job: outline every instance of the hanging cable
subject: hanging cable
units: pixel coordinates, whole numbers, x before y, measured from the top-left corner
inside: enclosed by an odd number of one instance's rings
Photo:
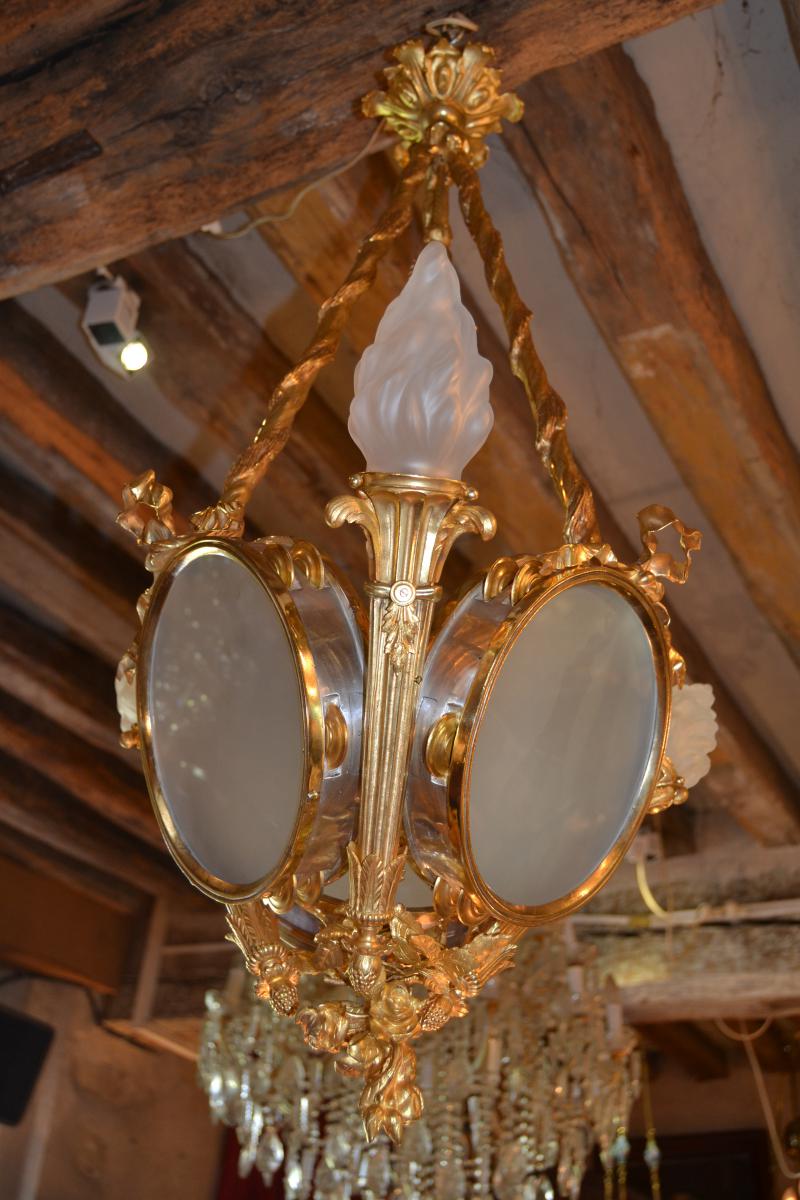
[[[381,121],[373,132],[368,142],[348,161],[309,183],[296,193],[287,209],[280,212],[263,214],[249,221],[243,226],[227,232],[221,229],[218,222],[202,226],[200,232],[220,240],[234,240],[245,236],[262,225],[281,222],[291,219],[302,201],[307,195],[348,171],[375,149],[380,136],[385,130],[385,122]]]
[[[800,1171],[792,1170],[786,1158],[778,1133],[772,1108],[762,1070],[753,1045],[756,1040],[765,1034],[774,1021],[783,1017],[796,1016],[800,1015],[800,1009],[796,1006],[776,1011],[762,1021],[761,1025],[754,1031],[734,1030],[723,1019],[716,1019],[715,1024],[725,1036],[743,1045],[751,1069],[776,1162],[783,1175],[790,1180],[800,1180]]]

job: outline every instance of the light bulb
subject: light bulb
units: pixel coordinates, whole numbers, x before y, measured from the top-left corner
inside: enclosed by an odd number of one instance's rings
[[[349,433],[366,457],[367,470],[459,479],[466,463],[476,454],[488,436],[494,420],[488,394],[493,367],[478,353],[475,324],[461,300],[457,275],[441,242],[431,242],[421,251],[407,284],[385,311],[372,345],[366,349],[355,371],[355,393],[350,412]]]
[[[137,338],[126,343],[120,352],[120,362],[127,372],[135,372],[142,369],[147,363],[149,359],[149,352],[144,342]]]

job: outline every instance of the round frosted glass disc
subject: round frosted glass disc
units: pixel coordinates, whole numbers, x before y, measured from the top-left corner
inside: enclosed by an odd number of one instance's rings
[[[567,896],[590,878],[617,842],[648,787],[652,755],[660,740],[661,723],[658,679],[650,640],[636,609],[619,593],[603,585],[587,583],[561,590],[525,623],[499,664],[481,721],[473,731],[469,792],[469,835],[476,868],[488,887],[507,904],[528,907],[544,905]]]
[[[147,690],[152,758],[163,802],[180,839],[201,868],[229,885],[244,886],[266,877],[281,864],[294,830],[304,778],[306,741],[302,696],[293,648],[274,600],[244,563],[218,552],[208,552],[185,558],[169,581],[150,647]]]

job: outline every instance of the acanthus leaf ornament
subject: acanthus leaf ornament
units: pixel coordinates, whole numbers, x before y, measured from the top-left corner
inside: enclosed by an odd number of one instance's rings
[[[513,94],[500,92],[500,72],[492,66],[494,51],[486,45],[469,44],[461,49],[442,37],[429,51],[421,41],[410,41],[396,48],[392,53],[398,65],[385,70],[387,90],[372,92],[363,99],[364,115],[383,119],[405,148],[428,139],[441,146],[450,140],[478,167],[486,161],[485,137],[500,130],[502,120],[520,121],[524,110],[523,102]]]
[[[123,510],[117,518],[118,524],[132,534],[141,545],[149,545],[174,537],[176,532],[172,511],[172,490],[156,481],[155,472],[151,468],[123,489]]]

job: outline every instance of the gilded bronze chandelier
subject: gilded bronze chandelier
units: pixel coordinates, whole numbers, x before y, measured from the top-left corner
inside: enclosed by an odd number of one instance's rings
[[[487,135],[522,114],[519,100],[502,92],[489,47],[442,38],[429,48],[417,40],[396,48],[384,91],[367,96],[363,108],[397,135],[402,168],[392,201],[361,248],[346,280],[322,307],[315,336],[303,357],[273,391],[262,426],[229,473],[219,502],[180,526],[172,514],[171,492],[147,472],[126,489],[120,522],[144,544],[154,581],[137,606],[142,628],[118,669],[124,743],[140,747],[151,797],[168,847],[192,884],[227,907],[227,923],[264,1000],[300,1025],[311,1048],[335,1053],[339,1071],[363,1078],[360,1107],[370,1139],[384,1130],[395,1141],[422,1110],[412,1041],[460,1016],[488,980],[510,966],[523,931],[566,915],[588,900],[619,864],[644,816],[687,797],[681,763],[666,755],[672,688],[684,686],[685,665],[670,640],[664,581],[684,583],[700,536],[659,505],[639,513],[643,553],[634,564],[621,563],[599,534],[592,493],[568,446],[565,405],[548,382],[478,181]],[[329,525],[358,524],[367,538],[366,614],[348,580],[309,543],[278,537],[244,539],[245,510],[251,493],[283,446],[318,371],[333,358],[351,307],[373,281],[380,258],[410,223],[420,196],[426,245],[404,290],[390,306],[357,371],[349,431],[365,455],[366,468],[326,510]],[[492,538],[495,522],[460,475],[491,430],[490,367],[481,357],[449,256],[448,194],[452,186],[485,265],[486,278],[507,326],[512,369],[529,395],[537,449],[564,509],[563,545],[542,554],[499,558],[458,601],[431,641],[443,564],[457,537]],[[398,886],[409,867],[429,886],[430,903],[414,910],[397,901]],[[303,1004],[299,984],[309,974],[342,984],[341,999]],[[681,540],[681,561],[661,548],[659,535],[672,528]],[[348,900],[335,898],[330,885],[349,875]]]

